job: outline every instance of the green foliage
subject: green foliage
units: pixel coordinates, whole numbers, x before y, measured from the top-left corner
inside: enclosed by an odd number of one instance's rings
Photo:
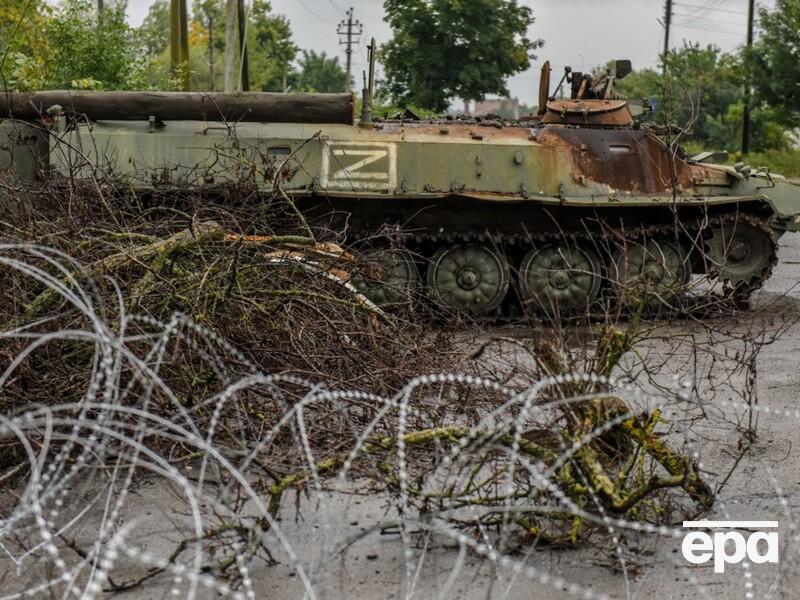
[[[69,88],[96,89],[136,89],[142,87],[148,64],[141,37],[125,22],[125,2],[109,3],[101,20],[97,19],[93,3],[89,0],[66,0],[54,9],[37,0],[8,0],[0,8],[0,48],[2,52],[2,64],[0,68],[0,82],[5,87],[24,90]]]
[[[751,103],[751,146],[755,151],[780,150],[787,148],[786,129],[800,125],[800,63],[797,56],[800,45],[800,0],[778,0],[773,11],[761,8],[759,18],[760,34],[752,50],[745,49],[735,54],[723,54],[717,47],[690,45],[669,54],[667,61],[668,77],[652,70],[636,72],[618,84],[618,90],[632,98],[656,98],[659,108],[655,119],[662,124],[668,122],[682,127],[690,126],[692,134],[688,141],[723,150],[736,151],[741,145],[744,104],[744,92],[748,79],[754,91]]]
[[[759,10],[759,37],[751,51],[745,51],[745,61],[752,80],[757,100],[774,108],[776,117],[784,124],[792,126],[800,125],[800,64],[800,0],[778,0],[773,11],[763,8]]]
[[[125,16],[126,2],[118,2],[107,6],[100,21],[96,17],[91,0],[66,0],[46,22],[44,33],[49,41],[49,50],[46,60],[46,79],[43,86],[50,88],[70,88],[73,81],[92,80],[96,89],[140,89],[143,85],[147,63],[142,42],[136,31],[127,24]]]
[[[713,116],[726,114],[728,107],[742,97],[744,86],[740,65],[734,56],[723,54],[720,49],[714,46],[700,47],[699,44],[694,45],[686,44],[681,50],[669,53],[667,61],[667,79],[665,83],[665,90],[672,95],[664,97],[662,103],[665,114],[670,116],[672,122],[682,126],[690,125],[694,136],[701,140],[710,140],[710,120]]]
[[[250,89],[254,91],[284,91],[284,78],[287,84],[292,82],[293,64],[298,50],[292,40],[290,23],[284,16],[273,14],[271,4],[265,0],[254,0],[249,13],[247,42],[250,82]],[[189,66],[192,89],[197,91],[222,90],[224,85],[224,68],[226,15],[224,8],[224,0],[196,0],[193,6],[193,17],[189,30]],[[177,86],[170,72],[170,56],[167,36],[165,45],[155,57],[148,76],[150,85],[162,89],[173,89]],[[156,29],[163,28],[169,29],[169,13],[153,7],[148,16]],[[237,35],[237,69],[239,65],[238,33]],[[147,31],[142,31],[143,36],[147,37]]]
[[[657,120],[662,124],[668,122],[683,127],[690,127],[697,139],[710,140],[710,132],[716,125],[708,120],[726,114],[728,107],[742,98],[743,86],[739,67],[733,58],[722,53],[720,49],[714,46],[703,47],[689,44],[667,56],[667,76],[650,69],[634,73],[618,83],[617,89],[631,99],[646,98],[656,98]]]
[[[786,149],[788,145],[788,139],[784,127],[781,123],[780,111],[770,107],[756,105],[751,108],[751,148],[757,151],[761,151],[769,149],[778,150]],[[728,106],[724,114],[714,117],[709,117],[709,140],[713,147],[731,151],[740,148],[743,130],[744,105],[743,101],[738,101]]]
[[[195,0],[193,6],[192,13],[196,22],[197,22],[207,31],[210,29],[214,30],[212,44],[214,49],[220,51],[224,50],[224,44],[225,8],[223,0]]]
[[[339,63],[338,57],[328,58],[325,52],[319,54],[313,51],[303,51],[299,63],[300,70],[292,77],[292,86],[295,91],[327,93],[342,92],[348,90],[347,74]]]
[[[395,100],[402,103],[409,103],[439,111],[447,110],[449,100],[455,97],[479,100],[489,93],[508,95],[506,81],[508,77],[529,67],[533,51],[542,45],[541,40],[529,40],[527,33],[534,20],[531,9],[513,0],[384,0],[385,19],[393,29],[393,39],[382,48],[382,58],[386,74],[388,90]]]
[[[755,167],[768,167],[770,171],[791,178],[800,178],[800,151],[794,150],[767,150],[762,152],[751,152],[745,160],[739,152],[731,156],[729,162],[732,164],[742,160]]]
[[[715,46],[702,47],[688,44],[682,48],[669,54],[667,61],[667,75],[648,69],[636,72],[618,83],[617,89],[632,100],[655,97],[657,109],[654,119],[660,124],[670,123],[690,130],[691,135],[686,138],[688,142],[697,142],[704,147],[730,151],[738,149],[741,143],[745,78],[741,57],[723,53]],[[771,148],[780,149],[786,147],[787,141],[781,121],[780,109],[756,103],[751,110],[751,147],[757,151]]]
[[[625,95],[632,100],[635,100],[655,98],[660,99],[663,91],[664,84],[664,80],[661,73],[649,68],[633,72],[624,79],[616,82],[615,85],[617,91]]]
[[[37,87],[41,84],[43,72],[42,71],[47,42],[43,29],[50,12],[49,6],[42,0],[3,0],[0,4],[0,88],[30,89]]]
[[[147,14],[139,28],[139,32],[147,55],[151,57],[155,57],[159,55],[167,49],[169,45],[170,25],[170,0],[156,0],[150,7]]]
[[[193,13],[195,20],[191,23],[190,40],[190,67],[194,72],[194,76],[200,78],[195,83],[195,89],[206,90],[215,90],[223,88],[224,84],[220,81],[224,75],[222,63],[224,59],[225,39],[225,17],[224,4],[222,0],[195,0],[193,7]]]
[[[284,15],[275,15],[271,13],[272,7],[267,0],[253,0],[248,31],[249,62],[250,68],[250,82],[252,90],[275,91],[284,91],[284,81],[288,79],[298,50],[292,40],[291,25]]]
[[[10,52],[3,56],[2,85],[2,89],[11,89],[26,90],[35,89],[41,86],[42,77],[41,60],[36,56],[29,56],[21,52]]]

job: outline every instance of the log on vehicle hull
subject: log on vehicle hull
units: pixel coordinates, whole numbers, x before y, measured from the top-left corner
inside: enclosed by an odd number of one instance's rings
[[[33,93],[9,92],[0,94],[0,118],[37,119],[46,116],[50,107],[61,106],[65,112],[85,116],[92,120],[148,120],[151,115],[160,121],[213,121],[290,123],[353,124],[355,103],[353,94],[285,94],[253,92],[247,93],[121,92],[64,91],[47,91]]]

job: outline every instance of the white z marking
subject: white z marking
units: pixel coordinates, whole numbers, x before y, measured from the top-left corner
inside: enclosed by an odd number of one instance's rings
[[[364,150],[338,149],[333,152],[335,156],[364,156],[367,157],[357,162],[334,173],[332,179],[336,180],[356,178],[354,179],[362,179],[388,180],[390,175],[386,172],[362,172],[361,169],[376,162],[388,156],[388,151],[384,150]]]
[[[355,141],[341,144],[329,144],[323,149],[320,176],[320,184],[323,189],[341,189],[388,191],[397,188],[397,155],[396,144],[389,142],[364,142]],[[351,160],[356,160],[351,164],[346,164]]]

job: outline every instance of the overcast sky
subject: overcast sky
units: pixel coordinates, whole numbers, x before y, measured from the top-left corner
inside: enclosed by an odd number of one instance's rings
[[[543,60],[550,59],[556,76],[561,74],[565,65],[573,66],[577,70],[588,69],[616,58],[631,58],[635,68],[656,67],[664,38],[663,28],[659,22],[663,16],[663,0],[519,0],[533,9],[536,20],[530,31],[531,38],[542,38],[545,42],[530,70],[509,79],[511,95],[530,105],[535,103],[538,74]],[[300,48],[321,51],[344,58],[335,27],[350,5],[355,9],[355,18],[364,24],[364,33],[354,61],[356,74],[362,70],[366,61],[366,45],[371,35],[381,44],[390,38],[390,30],[383,21],[382,0],[271,0],[274,12],[286,15],[291,23],[295,42]],[[712,43],[729,52],[745,42],[747,0],[684,0],[674,2],[674,31],[670,38],[672,47],[681,45],[684,40],[706,44]],[[129,19],[135,25],[140,24],[153,0],[129,0]],[[772,8],[776,0],[760,0],[759,5]]]

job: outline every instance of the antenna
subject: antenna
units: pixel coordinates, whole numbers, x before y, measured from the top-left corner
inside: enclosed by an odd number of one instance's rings
[[[374,94],[375,62],[375,53],[376,47],[374,37],[368,47],[369,65],[369,78],[367,81],[367,75],[363,72],[364,85],[362,93],[362,111],[360,124],[366,126],[371,126],[373,121],[372,102]]]

